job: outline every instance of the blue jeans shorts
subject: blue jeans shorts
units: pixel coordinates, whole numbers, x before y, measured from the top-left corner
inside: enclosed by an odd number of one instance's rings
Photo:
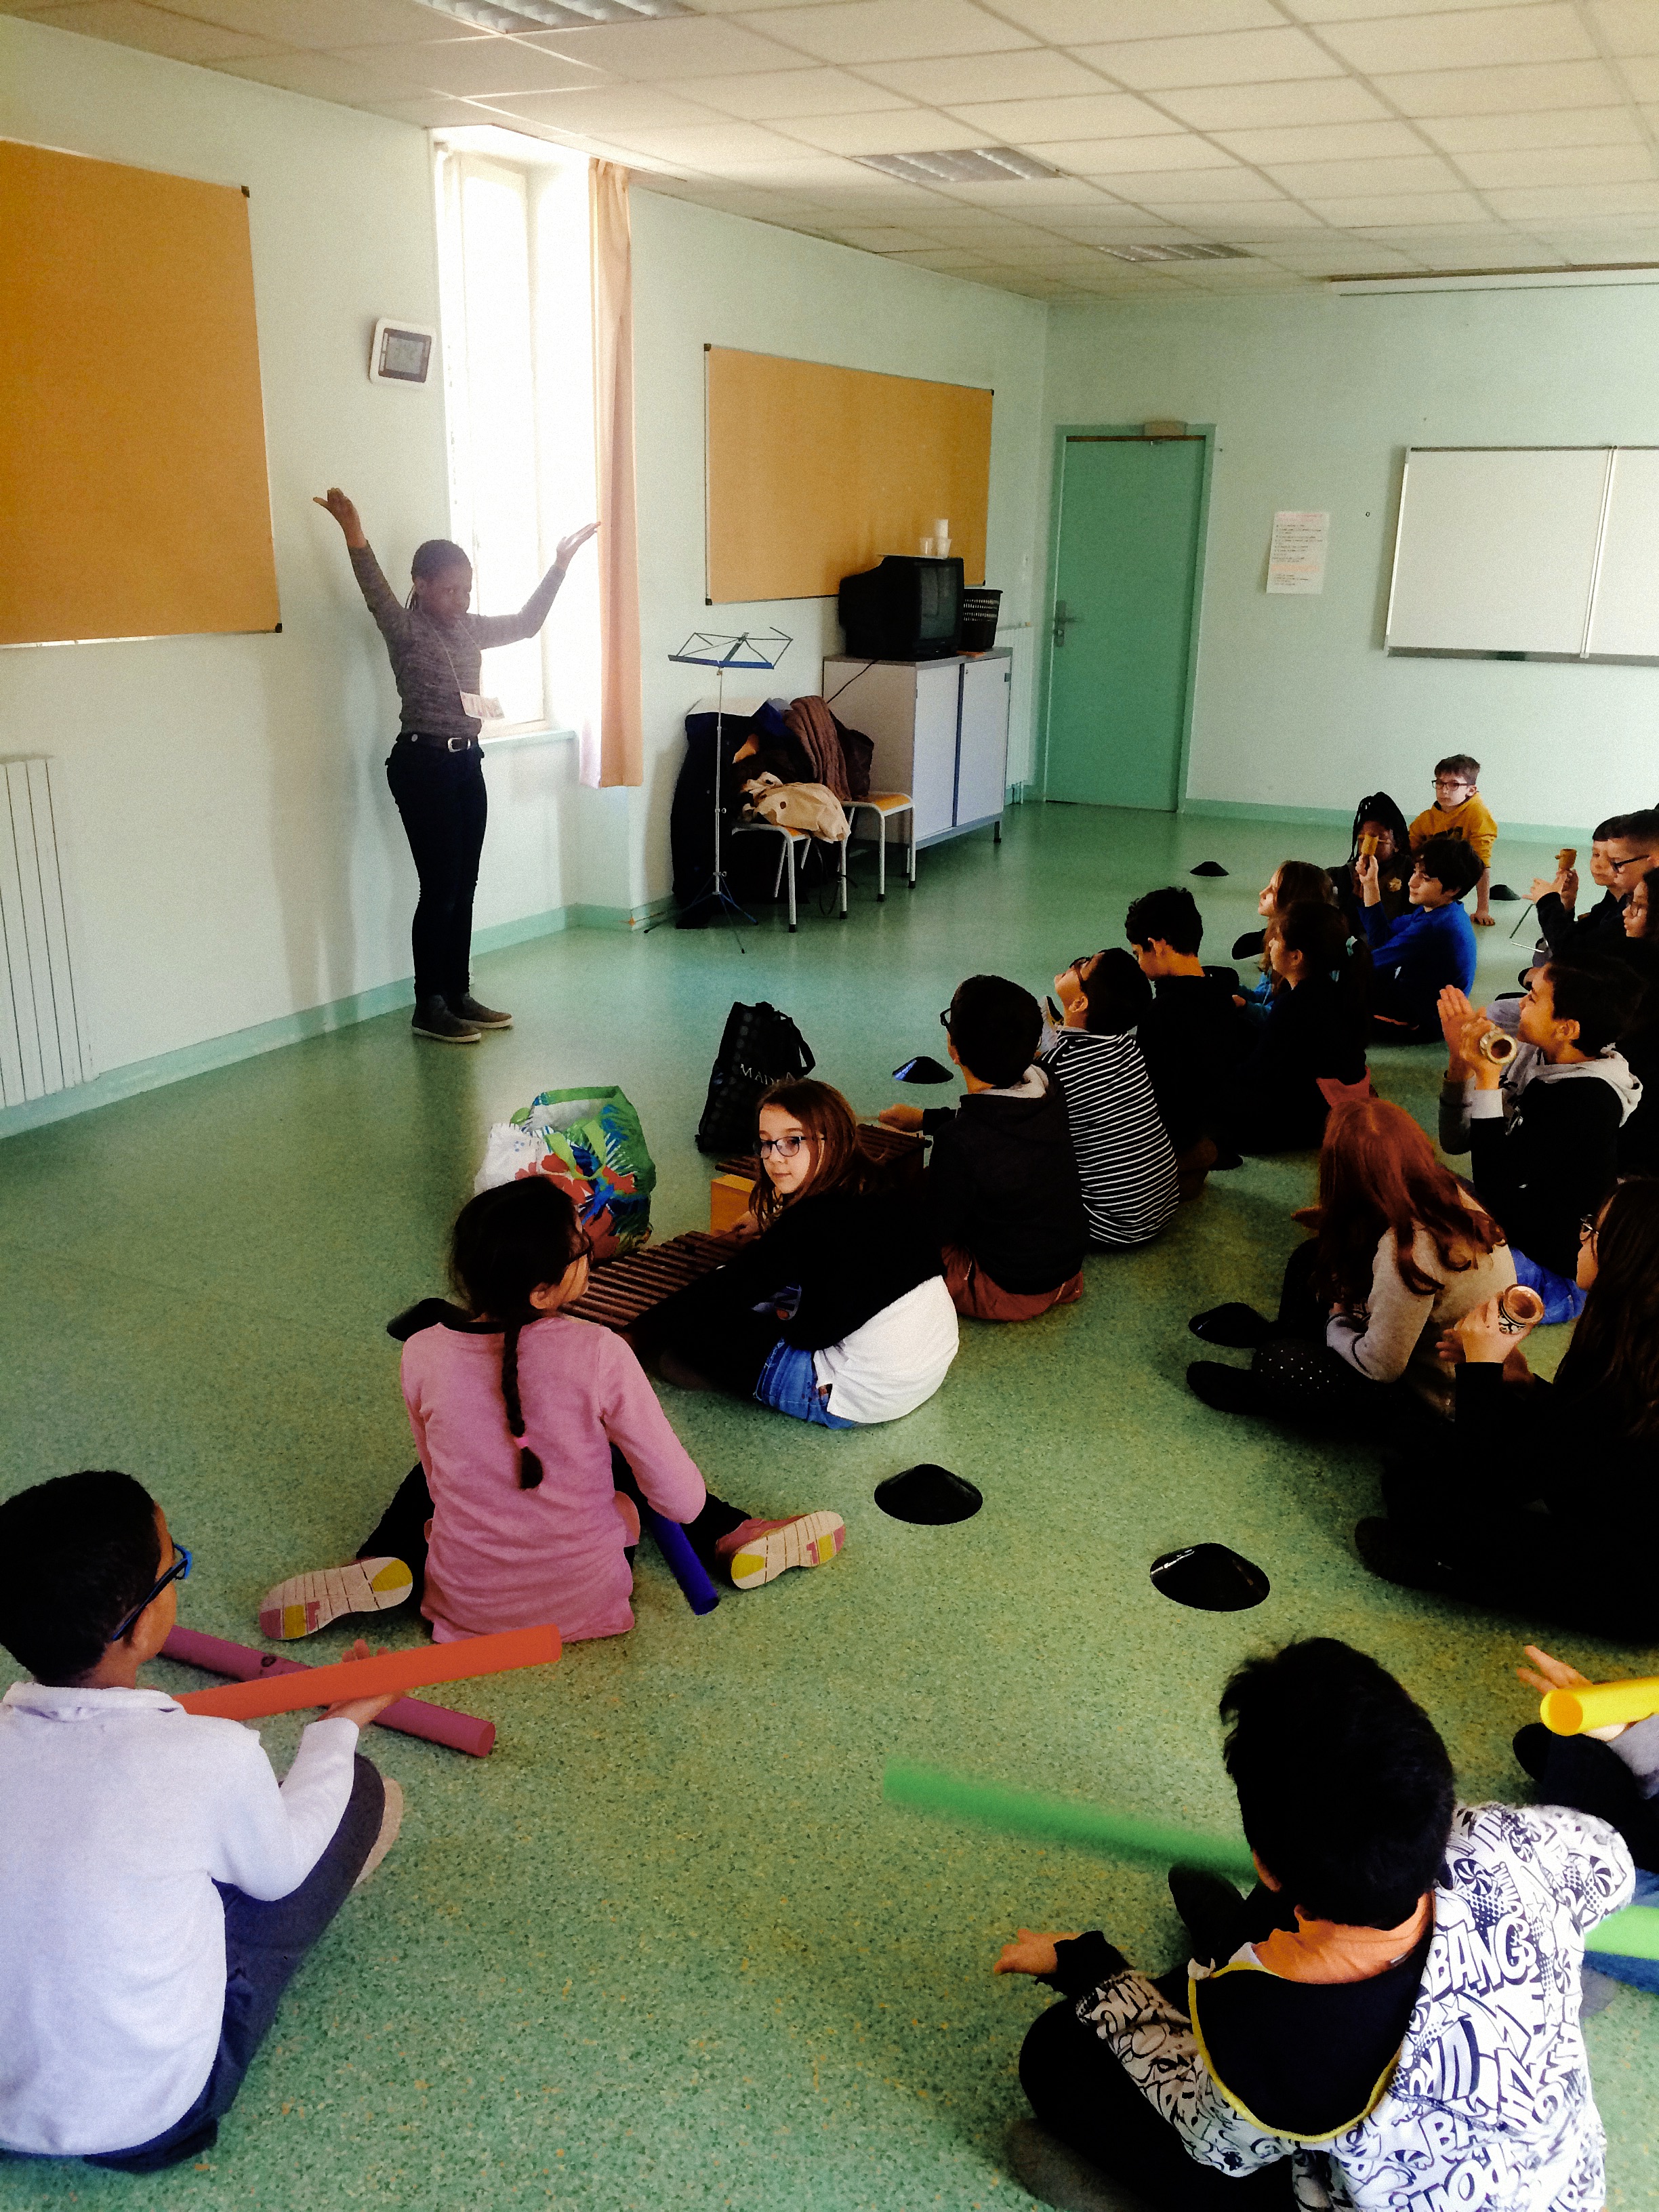
[[[817,1382],[812,1352],[794,1347],[780,1339],[768,1358],[753,1392],[757,1401],[794,1419],[837,1431],[857,1425],[829,1412],[827,1387]]]

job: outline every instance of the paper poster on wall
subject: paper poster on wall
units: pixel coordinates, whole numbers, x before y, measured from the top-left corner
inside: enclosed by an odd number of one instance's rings
[[[1329,512],[1278,511],[1273,517],[1266,590],[1271,594],[1317,595],[1322,592],[1329,524]]]

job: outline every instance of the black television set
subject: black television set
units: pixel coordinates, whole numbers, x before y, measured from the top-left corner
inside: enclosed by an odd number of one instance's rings
[[[837,609],[848,653],[873,659],[913,660],[942,657],[959,650],[964,565],[960,558],[889,555],[872,569],[842,579]]]

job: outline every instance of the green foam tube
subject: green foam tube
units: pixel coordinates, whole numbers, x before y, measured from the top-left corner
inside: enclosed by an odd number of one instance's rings
[[[884,1801],[910,1809],[966,1821],[1044,1843],[1077,1847],[1103,1856],[1143,1859],[1164,1867],[1178,1863],[1200,1867],[1230,1879],[1248,1882],[1255,1880],[1252,1859],[1245,1844],[1212,1838],[1040,1793],[963,1778],[930,1767],[891,1763],[884,1772]],[[1632,1905],[1613,1914],[1589,1930],[1586,1950],[1659,1961],[1659,1908]]]
[[[1613,1914],[1591,1929],[1585,1937],[1585,1948],[1589,1953],[1606,1953],[1649,1960],[1659,1960],[1659,1908],[1650,1906],[1629,1906]]]
[[[892,1763],[884,1772],[883,1795],[886,1802],[983,1826],[1042,1842],[1073,1846],[1108,1856],[1145,1859],[1163,1866],[1178,1863],[1200,1867],[1230,1879],[1249,1882],[1256,1879],[1249,1850],[1243,1842],[1195,1835],[1177,1828],[1024,1790],[969,1780],[928,1767]]]

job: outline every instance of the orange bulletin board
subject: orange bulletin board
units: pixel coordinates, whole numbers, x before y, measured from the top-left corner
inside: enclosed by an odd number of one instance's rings
[[[707,350],[708,594],[710,603],[833,596],[843,575],[868,568],[886,553],[916,553],[938,518],[950,521],[952,554],[961,554],[969,584],[984,580],[993,398],[991,391],[710,347]]]
[[[246,198],[241,190],[0,141],[0,540],[11,552],[0,608],[0,644],[272,629],[278,623]]]

